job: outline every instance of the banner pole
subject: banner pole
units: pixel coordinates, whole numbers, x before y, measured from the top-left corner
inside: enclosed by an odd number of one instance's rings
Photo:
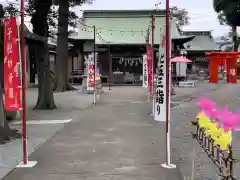
[[[155,58],[155,51],[154,46],[155,42],[154,44],[155,27],[155,18],[153,13],[152,16],[152,113],[154,118],[155,110],[155,91],[154,78],[155,80],[154,76],[154,72]]]
[[[93,26],[94,40],[93,48],[94,56],[93,54],[94,58],[94,98],[93,96],[94,100],[93,98],[93,104],[96,105],[96,28],[97,27]]]
[[[23,162],[18,165],[17,167],[22,168],[27,168],[34,167],[37,163],[37,161],[28,161],[27,144],[27,136],[26,117],[26,88],[27,84],[26,77],[26,68],[25,49],[25,35],[24,30],[25,32],[24,15],[24,0],[21,0],[20,9],[21,22],[20,27],[21,32],[20,37],[20,42],[21,58],[22,76],[22,137],[23,155]]]
[[[22,89],[21,83],[22,79],[22,66],[21,53],[21,49],[20,34],[20,28],[21,22],[20,24],[19,19],[17,19],[17,26],[18,40],[18,49],[19,57],[18,55],[19,59],[19,63],[18,61],[19,65],[19,77],[20,75],[19,82],[19,88]]]
[[[21,0],[20,10],[21,18],[21,25],[20,27],[21,31],[20,42],[21,52],[22,70],[22,129],[23,147],[23,161],[24,165],[26,165],[28,161],[27,152],[27,139],[26,116],[26,79],[26,67],[25,50],[25,42],[24,25],[24,0]]]
[[[149,35],[150,37],[149,27],[147,31],[146,46],[146,50],[147,54],[146,52],[147,58],[147,73],[148,79],[147,77],[148,81],[146,82],[148,82],[147,87],[148,85],[147,89],[148,87],[148,101],[149,103],[151,94],[149,86],[150,81],[149,76],[149,69],[150,65],[148,57],[149,45]]]
[[[169,4],[169,0],[166,0],[166,19],[165,17],[166,23],[165,29],[166,37],[166,77],[166,97],[167,95],[166,102],[166,161],[163,165],[162,163],[162,167],[167,168],[176,168],[176,165],[172,164],[171,163],[171,156],[170,137],[170,76],[170,55],[171,47],[170,42],[171,44],[170,29],[170,22],[169,15],[170,17],[169,9],[170,11]]]
[[[0,127],[1,126],[3,129],[5,126],[5,122],[3,121],[5,121],[4,117],[5,119],[4,114],[4,99],[3,101],[4,95],[4,91],[3,93],[4,89],[3,91],[4,86],[3,87],[2,84],[3,82],[3,86],[4,84],[4,75],[3,73],[3,78],[1,79],[0,80],[0,94],[1,92],[0,96],[1,100],[0,98],[0,104],[1,102],[0,106],[3,106],[1,107],[0,107],[2,116],[0,117],[2,120],[0,121],[1,123]],[[1,28],[0,26],[0,33],[3,31],[4,34],[4,28]],[[0,19],[0,22],[2,26],[3,24],[3,19]],[[4,66],[3,64],[3,68],[4,70]],[[3,25],[2,27],[4,27]]]

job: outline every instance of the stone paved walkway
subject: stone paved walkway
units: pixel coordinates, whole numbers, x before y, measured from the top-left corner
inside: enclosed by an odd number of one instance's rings
[[[37,97],[37,88],[29,88],[27,92],[28,112],[28,117],[27,119],[30,123],[33,119],[43,123],[40,125],[27,124],[28,138],[28,149],[29,155],[42,145],[59,131],[64,128],[64,124],[52,124],[50,125],[46,123],[52,120],[58,120],[73,119],[81,113],[87,107],[92,106],[92,96],[83,94],[79,91],[68,92],[60,93],[55,93],[55,101],[58,107],[58,109],[48,111],[44,110],[40,110],[34,111],[32,109],[36,103]],[[3,177],[13,169],[15,168],[18,163],[22,160],[21,142],[22,141],[18,139],[8,143],[0,146],[0,179]],[[21,130],[21,124],[11,124],[12,128]],[[18,123],[19,119],[15,122]]]
[[[151,104],[146,104],[146,95],[142,88],[122,88],[119,92],[119,88],[109,92],[108,98],[102,97],[99,103],[96,107],[91,108],[79,113],[78,118],[66,125],[62,130],[30,156],[30,160],[36,160],[40,162],[33,169],[16,169],[3,179],[4,180],[70,180],[77,180],[81,179],[88,180],[136,180],[156,180],[160,178],[162,180],[169,179],[173,180],[181,179],[181,175],[179,167],[171,171],[167,171],[160,166],[165,160],[165,141],[164,137],[165,127],[164,123],[157,123],[148,114],[151,110]]]
[[[35,168],[27,170],[17,169],[3,180],[15,180],[16,178],[20,180],[31,180],[38,176],[44,180],[42,175],[46,175],[46,180],[60,180],[62,174],[62,179],[93,179],[98,177],[100,180],[108,178],[123,179],[129,180],[143,178],[151,180],[159,179],[159,176],[169,178],[169,174],[181,177],[179,172],[170,173],[162,170],[160,165],[164,160],[165,155],[163,150],[164,142],[164,125],[154,123],[152,116],[147,115],[151,112],[151,103],[146,103],[146,92],[140,87],[113,87],[111,92],[105,89],[105,93],[101,96],[96,107],[88,109],[85,108],[90,105],[92,101],[92,96],[84,96],[79,92],[75,92],[69,97],[69,92],[64,94],[60,93],[55,95],[56,102],[59,108],[53,112],[44,111],[30,112],[32,119],[41,120],[62,119],[71,118],[75,120],[67,125],[32,125],[28,127],[30,136],[30,152],[34,151],[55,133],[61,131],[55,137],[46,143],[34,153],[30,158],[39,160],[39,164]],[[175,129],[181,129],[186,119],[185,108],[196,102],[181,103],[193,99],[201,94],[216,90],[218,86],[201,83],[195,88],[177,89],[177,95],[171,99],[175,102],[182,102],[173,110],[172,117],[173,123],[178,123]],[[20,145],[20,141],[14,141],[13,144],[9,144],[4,147],[0,147],[1,157],[6,157],[0,159],[0,179],[1,177],[1,171],[6,172],[11,170],[21,156]],[[181,156],[181,152],[177,149],[174,141],[173,146],[174,152]],[[173,137],[181,137],[181,133],[177,135],[179,131],[173,130]],[[30,104],[34,105],[35,100],[31,97]],[[37,95],[32,90],[32,97]],[[179,141],[180,147],[185,145]],[[186,164],[182,163],[183,170]],[[151,170],[147,173],[146,168]],[[186,166],[188,170],[190,166]]]

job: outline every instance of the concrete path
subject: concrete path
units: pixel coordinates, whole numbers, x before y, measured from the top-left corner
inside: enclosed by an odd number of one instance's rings
[[[93,98],[89,95],[83,94],[79,91],[59,93],[54,93],[56,105],[58,106],[58,109],[48,111],[44,110],[40,110],[34,111],[32,109],[36,103],[37,97],[37,88],[29,88],[27,92],[28,115],[27,117],[28,147],[28,151],[30,155],[33,152],[58,132],[63,129],[65,125],[62,120],[68,120],[75,119],[83,110],[92,105]],[[0,179],[16,167],[17,164],[22,160],[21,141],[20,139],[16,139],[9,143],[0,146]],[[21,121],[17,120],[11,124],[12,128],[21,130]],[[52,121],[57,120],[59,121]],[[51,123],[54,122],[54,124]]]
[[[69,119],[74,118],[74,115],[79,113],[79,112],[92,105],[93,99],[93,95],[83,94],[80,88],[78,91],[70,91],[58,93],[54,93],[54,97],[57,108],[57,109],[47,111],[45,110],[39,110],[33,111],[32,109],[35,105],[37,101],[37,97],[38,93],[36,88],[29,88],[27,92],[28,115],[28,120],[56,120]]]
[[[134,123],[139,124],[143,123],[142,127],[146,127],[147,134],[152,131],[150,135],[155,136],[158,138],[161,133],[163,137],[164,126],[156,126],[154,131],[151,126],[155,125],[153,119],[147,114],[151,113],[151,103],[145,106],[147,97],[146,96],[147,92],[140,87],[113,87],[111,91],[105,88],[105,92],[100,98],[97,105],[94,109],[85,110],[91,105],[93,99],[92,95],[84,95],[79,91],[59,93],[55,93],[55,99],[58,109],[51,111],[32,111],[31,108],[35,105],[37,96],[36,89],[28,89],[28,105],[29,109],[28,114],[28,146],[29,154],[35,151],[40,147],[48,140],[58,132],[63,133],[61,130],[66,131],[72,131],[70,126],[76,126],[77,129],[87,128],[83,130],[92,132],[91,128],[98,128],[90,124],[98,124],[100,118],[101,123],[111,122],[108,126],[115,126],[115,123],[125,123],[125,126],[121,125],[119,129],[126,128],[130,130]],[[182,128],[181,124],[184,124],[186,117],[184,114],[186,110],[183,102],[189,101],[202,94],[207,92],[214,91],[218,88],[216,85],[210,85],[207,83],[198,83],[196,88],[176,88],[177,95],[172,97],[172,100],[178,107],[173,111],[177,113],[172,113],[172,121],[178,124],[176,127]],[[0,146],[0,179],[6,175],[10,171],[20,162],[22,157],[21,152],[21,140],[15,140],[7,145]],[[48,124],[54,120],[67,120],[71,119],[75,120],[69,125],[56,123],[52,124]],[[178,148],[183,145],[182,141],[175,143],[175,140],[173,145],[178,144],[181,146],[173,146],[178,154],[179,154]],[[20,130],[21,124],[13,124],[12,127]],[[113,120],[105,120],[108,112]],[[73,138],[81,139],[83,131],[81,131],[81,134]],[[163,160],[159,159],[158,165],[162,163]],[[65,130],[64,126],[69,127],[70,130]],[[188,102],[189,106],[191,107],[192,102]],[[111,144],[107,140],[105,144]],[[163,140],[156,140],[157,143]],[[143,145],[139,144],[136,146],[139,147]],[[185,169],[190,169],[187,165]],[[40,122],[40,124],[36,124],[35,122]],[[174,132],[179,133],[176,129]],[[155,150],[159,150],[158,146]],[[183,120],[179,121],[182,117]],[[126,123],[132,123],[132,125]],[[137,124],[136,127],[140,127]]]
[[[156,180],[160,179],[163,180],[168,179],[170,180],[181,179],[181,174],[178,168],[168,171],[162,168],[161,164],[165,162],[165,139],[164,137],[165,127],[164,123],[157,123],[148,114],[151,110],[151,104],[146,104],[146,94],[141,87],[133,87],[129,88],[117,88],[103,95],[100,100],[97,106],[86,110],[79,113],[77,118],[68,124],[58,133],[30,156],[30,160],[36,160],[40,162],[32,169],[16,169],[2,180],[77,180],[81,179],[88,180],[124,180]]]
[[[208,94],[209,92],[213,92],[219,89],[221,89],[221,86],[216,84],[212,84],[203,82],[196,82],[196,87],[190,88],[182,88],[174,87],[176,94],[175,96],[172,96],[171,100],[173,104],[178,104],[184,102],[191,101],[191,100],[196,98],[200,96],[201,95]]]

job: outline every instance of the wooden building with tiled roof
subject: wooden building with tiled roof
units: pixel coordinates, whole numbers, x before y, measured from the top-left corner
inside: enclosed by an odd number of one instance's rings
[[[183,31],[182,34],[186,36],[195,36],[194,39],[184,44],[184,45],[186,49],[188,58],[189,58],[194,62],[191,64],[189,64],[189,69],[191,69],[191,65],[195,65],[206,70],[208,69],[208,64],[209,58],[205,56],[205,52],[218,51],[219,51],[218,47],[213,38],[212,39],[211,31]]]
[[[103,75],[110,76],[111,73],[115,71],[119,71],[123,73],[122,81],[124,78],[125,74],[131,74],[139,78],[142,74],[142,55],[146,53],[146,40],[148,29],[151,29],[151,17],[154,10],[88,10],[83,12],[83,15],[79,24],[78,33],[74,36],[69,37],[69,42],[75,45],[81,55],[72,62],[72,69],[83,68],[83,54],[93,52],[94,37],[95,36],[96,51],[99,53],[99,58],[100,70]],[[155,12],[155,36],[154,40],[155,44],[155,55],[157,55],[161,35],[165,34],[165,10],[160,10]],[[171,22],[171,28],[172,50],[173,51],[177,49],[176,47],[183,47],[183,44],[193,39],[194,35],[182,35],[177,27],[174,17]],[[96,32],[94,36],[93,26],[96,26]],[[151,43],[151,32],[150,30],[150,45]],[[157,56],[155,56],[155,62],[157,62]]]

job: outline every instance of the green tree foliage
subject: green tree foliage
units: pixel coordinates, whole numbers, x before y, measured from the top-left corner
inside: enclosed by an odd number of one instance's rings
[[[213,0],[213,6],[216,12],[219,13],[223,13],[225,17],[227,22],[232,25],[235,26],[239,26],[240,24],[240,18],[239,20],[240,12],[240,0]]]
[[[180,26],[187,25],[189,23],[189,19],[188,12],[186,9],[181,9],[176,6],[174,6],[170,8],[170,11],[171,15],[177,19],[177,24]]]
[[[228,3],[226,3],[232,0],[226,0],[228,1],[224,0],[213,0],[213,7],[217,13],[218,12],[219,12],[223,10],[225,6],[227,6]]]
[[[217,16],[217,17],[219,21],[220,25],[231,25],[229,24],[228,23],[228,22],[224,13],[222,12],[224,11],[222,11],[218,13]]]
[[[240,24],[239,15],[240,17],[240,0],[213,0],[213,5],[214,9],[218,14],[218,19],[221,25],[226,25],[231,26],[232,30],[231,29],[232,36],[232,40],[234,44],[233,49],[235,51],[239,50],[238,49],[239,43],[240,43],[237,36],[237,26],[239,26]]]
[[[53,37],[55,38],[57,33],[55,31],[58,24],[57,22],[59,17],[59,12],[58,14],[57,8],[52,8],[55,6],[52,6],[49,10],[48,14],[48,18],[47,18],[49,33],[49,37]],[[71,11],[69,11],[68,18],[68,25],[73,28],[76,28],[77,26],[78,21],[79,17],[77,16],[75,12]],[[34,15],[35,11],[35,7],[34,5],[37,0],[26,0],[26,14],[32,17]],[[59,5],[54,2],[57,2],[57,0],[48,0],[44,2],[48,2],[47,1],[51,2],[51,5]],[[70,7],[71,7],[75,4],[71,3],[70,2]],[[68,32],[71,33],[71,31]],[[52,4],[53,3],[55,4]]]

